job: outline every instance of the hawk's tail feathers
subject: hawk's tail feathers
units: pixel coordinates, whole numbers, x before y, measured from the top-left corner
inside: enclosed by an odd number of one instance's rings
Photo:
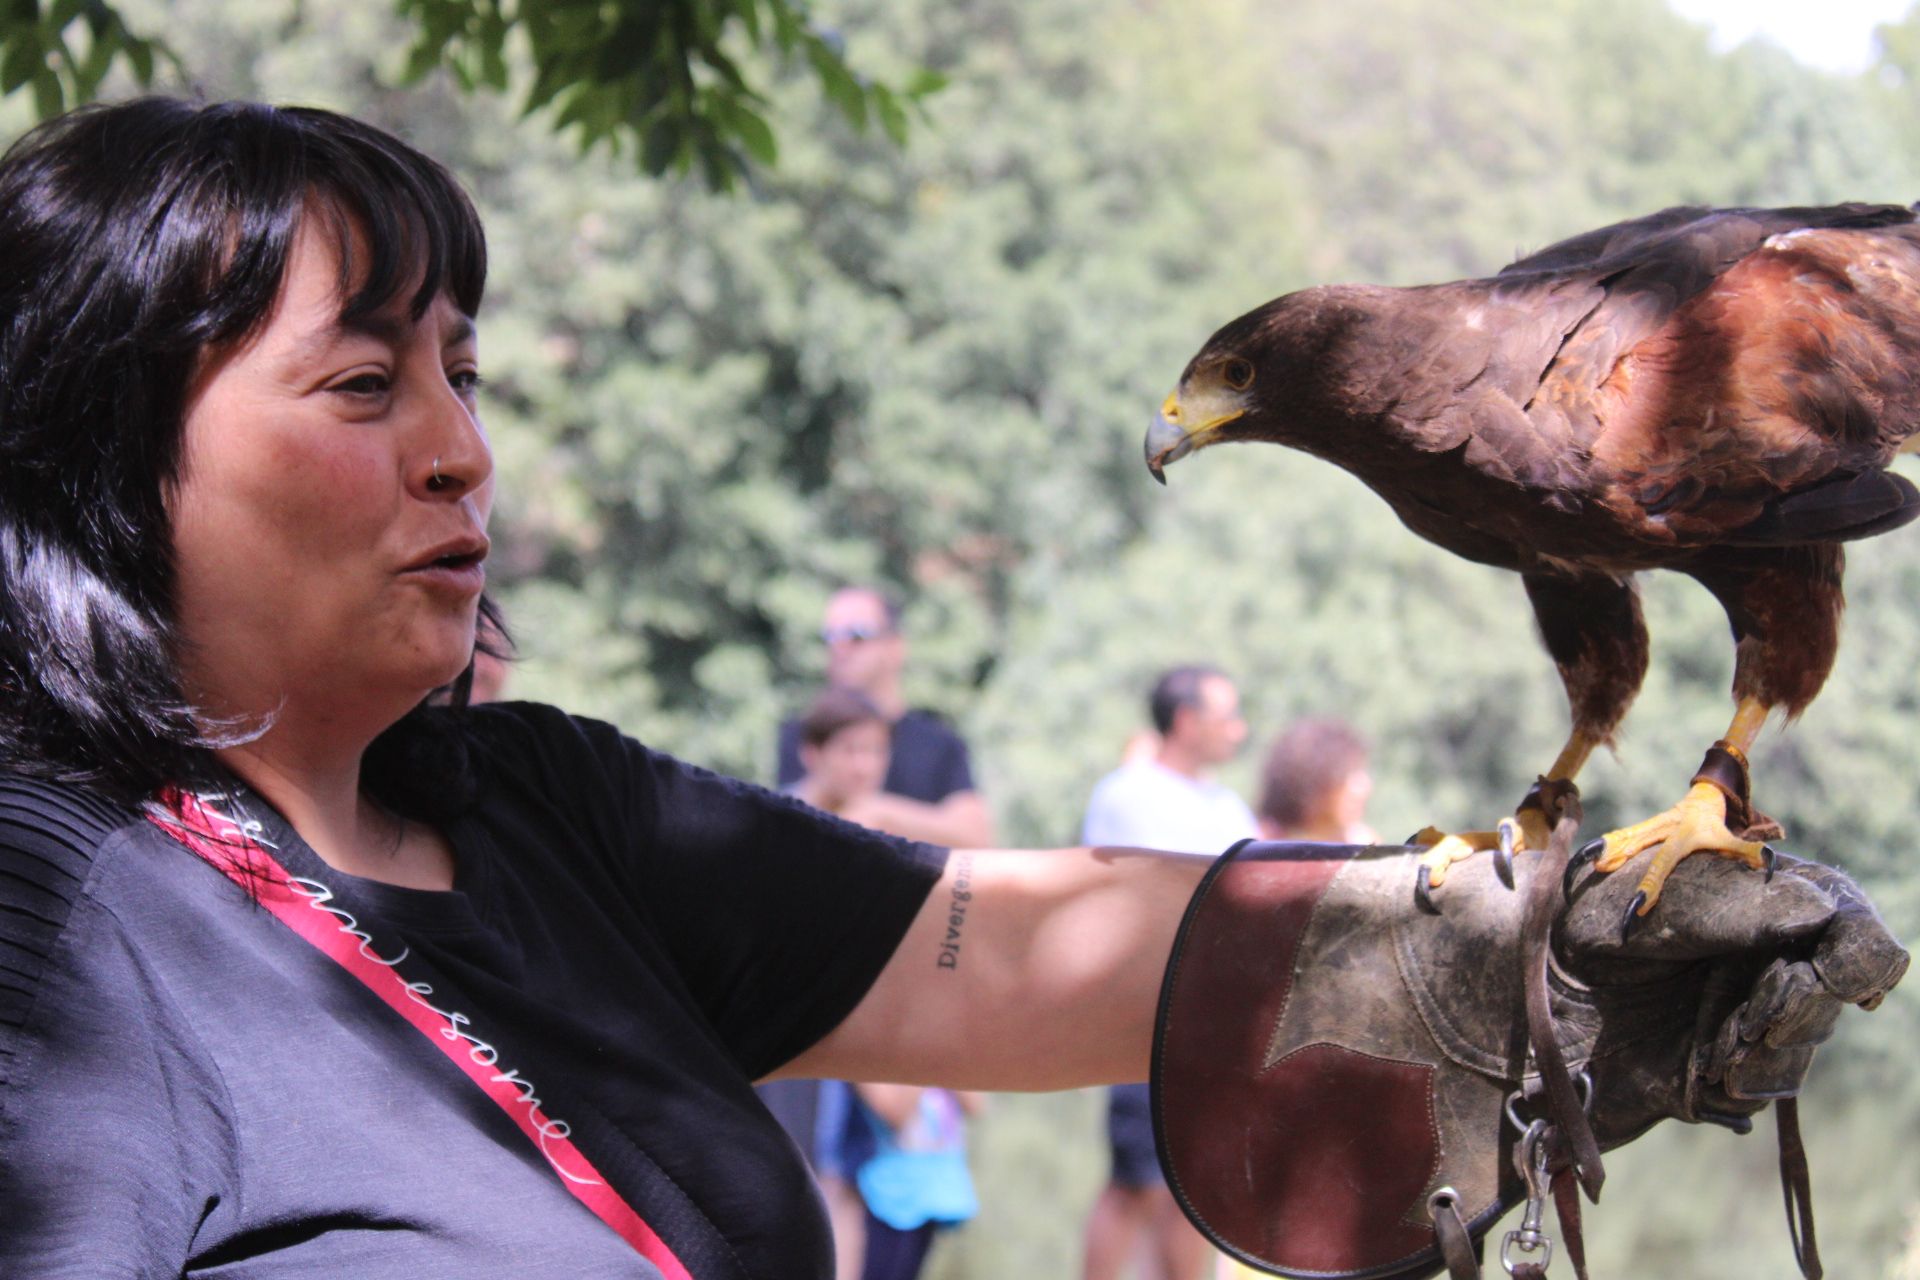
[[[1775,546],[1856,540],[1884,533],[1920,518],[1920,489],[1903,477],[1875,469],[1853,476],[1837,477],[1808,488],[1789,493],[1769,503],[1754,521],[1728,534],[1722,541],[1730,545]]]

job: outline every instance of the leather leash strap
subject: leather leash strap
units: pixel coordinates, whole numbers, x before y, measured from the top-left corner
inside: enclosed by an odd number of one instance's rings
[[[1561,1225],[1563,1243],[1578,1280],[1588,1280],[1578,1184],[1569,1165],[1554,1175],[1551,1185],[1557,1215]]]
[[[509,1116],[546,1159],[568,1191],[670,1280],[692,1280],[691,1274],[672,1251],[569,1139],[567,1125],[542,1113],[526,1079],[499,1066],[497,1051],[452,1026],[448,1018],[424,1003],[432,988],[404,980],[389,961],[376,956],[364,932],[351,932],[351,919],[325,905],[332,896],[314,882],[298,880],[243,828],[192,794],[170,789],[160,796],[172,820],[150,815],[152,823],[241,886],[282,923],[353,976],[416,1029]]]
[[[1529,1042],[1546,1096],[1547,1110],[1558,1144],[1567,1153],[1582,1188],[1590,1200],[1597,1200],[1605,1177],[1601,1154],[1583,1102],[1556,1037],[1548,987],[1548,964],[1552,925],[1563,904],[1563,878],[1572,855],[1572,843],[1583,814],[1576,789],[1570,782],[1542,780],[1536,787],[1544,811],[1553,823],[1549,844],[1534,868],[1522,923],[1525,1004]]]
[[[1798,1098],[1778,1099],[1774,1104],[1778,1130],[1782,1187],[1789,1229],[1797,1262],[1806,1280],[1820,1280],[1824,1273],[1818,1252],[1811,1198],[1810,1172],[1798,1122]]]
[[[1459,1215],[1457,1202],[1448,1193],[1436,1196],[1430,1203],[1440,1250],[1447,1267],[1449,1280],[1482,1280],[1479,1258],[1469,1232]]]

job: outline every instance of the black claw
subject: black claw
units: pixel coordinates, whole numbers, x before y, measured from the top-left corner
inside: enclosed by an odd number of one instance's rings
[[[1505,887],[1511,890],[1516,887],[1513,865],[1513,847],[1517,840],[1516,824],[1511,818],[1501,819],[1497,829],[1497,846],[1492,852],[1493,865],[1497,875]]]
[[[1431,895],[1431,869],[1423,863],[1418,867],[1414,895],[1416,908],[1428,915],[1439,916],[1441,912]]]
[[[1753,1128],[1752,1116],[1701,1109],[1696,1113],[1699,1120],[1721,1126],[1737,1134],[1743,1135],[1750,1134]]]
[[[1765,883],[1771,883],[1774,876],[1779,853],[1769,844],[1763,844],[1762,849],[1762,857]]]
[[[1644,918],[1640,909],[1647,903],[1647,895],[1644,889],[1636,892],[1623,914],[1620,933],[1620,939],[1623,944],[1630,939],[1643,922]]]
[[[1605,842],[1604,838],[1596,838],[1580,847],[1570,858],[1563,876],[1563,897],[1571,899],[1575,878],[1581,867],[1597,859],[1604,848]]]

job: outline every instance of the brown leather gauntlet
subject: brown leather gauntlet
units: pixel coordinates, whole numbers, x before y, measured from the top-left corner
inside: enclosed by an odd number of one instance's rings
[[[1153,1076],[1156,1135],[1171,1190],[1198,1227],[1222,1250],[1257,1267],[1300,1278],[1426,1276],[1442,1266],[1428,1201],[1444,1187],[1476,1238],[1524,1195],[1511,1155],[1520,1132],[1506,1117],[1509,1099],[1529,1081],[1520,938],[1525,895],[1500,885],[1488,857],[1453,865],[1435,918],[1412,908],[1416,854],[1405,849],[1248,843],[1223,856],[1194,895],[1168,967],[1156,1029]],[[1701,857],[1682,863],[1640,937],[1620,939],[1617,922],[1637,877],[1586,875],[1559,916],[1548,974],[1556,1041],[1574,1073],[1591,1073],[1593,1129],[1603,1148],[1626,1142],[1663,1117],[1741,1124],[1768,1099],[1792,1095],[1842,1003],[1874,1004],[1905,970],[1906,956],[1850,881],[1829,869],[1788,859],[1771,882],[1731,861]]]

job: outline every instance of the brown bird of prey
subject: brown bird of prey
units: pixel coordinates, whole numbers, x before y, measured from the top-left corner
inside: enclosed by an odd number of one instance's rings
[[[1351,471],[1381,496],[1412,531],[1467,559],[1519,572],[1571,704],[1571,736],[1543,779],[1571,781],[1596,745],[1609,745],[1645,674],[1649,646],[1633,575],[1642,569],[1671,568],[1695,578],[1725,606],[1735,641],[1732,723],[1677,806],[1582,849],[1605,872],[1658,845],[1623,927],[1652,908],[1673,865],[1700,850],[1767,864],[1766,823],[1746,805],[1746,753],[1771,711],[1795,718],[1818,693],[1834,661],[1842,603],[1843,542],[1888,531],[1920,515],[1920,490],[1884,469],[1920,427],[1920,224],[1901,206],[1851,204],[1827,208],[1737,209],[1676,208],[1583,234],[1518,260],[1493,277],[1412,288],[1334,285],[1287,294],[1223,326],[1190,362],[1145,439],[1151,471],[1215,443],[1264,440],[1296,447]],[[1457,858],[1487,848],[1545,848],[1546,823],[1526,803],[1493,832],[1423,833],[1422,896]]]

